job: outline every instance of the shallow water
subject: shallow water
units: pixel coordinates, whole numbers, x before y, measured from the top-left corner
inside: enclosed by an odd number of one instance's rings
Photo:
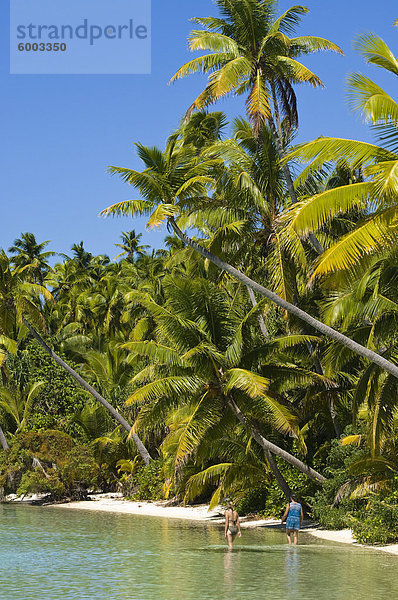
[[[308,535],[301,534],[301,545],[295,548],[286,546],[282,531],[261,529],[245,531],[232,552],[225,549],[222,526],[169,519],[44,507],[5,505],[0,507],[1,544],[0,549],[0,598],[6,600],[117,600],[309,600],[398,599],[397,557],[340,544],[322,543]]]

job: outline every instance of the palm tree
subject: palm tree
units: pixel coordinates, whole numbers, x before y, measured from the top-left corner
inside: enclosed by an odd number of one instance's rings
[[[342,344],[354,352],[378,365],[398,378],[398,367],[378,354],[331,328],[296,306],[280,297],[268,289],[252,280],[228,263],[212,253],[187,236],[179,227],[174,217],[181,216],[194,206],[207,202],[207,187],[214,184],[214,171],[217,167],[217,160],[209,158],[198,159],[196,150],[173,141],[168,143],[163,154],[158,148],[148,148],[138,144],[138,154],[146,166],[145,170],[141,172],[125,168],[111,167],[110,171],[121,175],[122,179],[139,190],[144,199],[124,201],[113,205],[102,211],[100,215],[109,216],[130,215],[134,217],[139,214],[150,215],[147,227],[160,226],[165,220],[179,238],[205,258],[255,292],[267,298],[281,308],[306,323],[312,328]]]
[[[134,262],[135,256],[139,257],[144,255],[146,250],[150,246],[146,245],[140,245],[140,240],[143,234],[136,234],[134,229],[127,232],[122,232],[121,239],[122,237],[122,244],[114,244],[123,250],[115,259],[125,256],[128,261]]]
[[[34,327],[31,322],[41,329],[45,329],[45,324],[38,301],[40,296],[49,301],[53,300],[51,294],[45,287],[32,283],[27,283],[24,278],[24,268],[11,269],[9,260],[4,251],[0,253],[0,333],[7,335],[13,339],[17,339],[17,331],[23,324],[30,333],[53,359],[62,367],[92,395],[95,399],[101,403],[126,430],[130,433],[131,427],[112,405],[106,400],[73,369],[52,350]],[[146,465],[150,460],[150,455],[138,436],[134,433],[133,438]],[[28,316],[29,322],[24,316]]]
[[[217,100],[230,94],[247,95],[246,108],[249,119],[253,125],[255,134],[259,134],[262,124],[268,123],[281,160],[293,129],[298,125],[297,102],[293,86],[298,83],[308,83],[314,87],[323,85],[322,80],[296,59],[301,56],[323,50],[330,50],[343,53],[338,46],[326,39],[312,36],[290,37],[303,16],[309,10],[303,6],[293,6],[276,19],[276,0],[215,0],[222,17],[193,18],[194,22],[205,29],[192,31],[189,38],[190,50],[211,51],[188,62],[179,69],[171,81],[178,79],[192,73],[203,72],[209,74],[209,81],[205,89],[194,102],[188,112],[205,107]],[[297,199],[289,169],[285,162],[284,173],[292,203],[296,203]],[[311,236],[311,242],[320,254],[324,250],[315,236]]]
[[[4,251],[0,251],[0,342],[7,352],[16,350],[16,342],[23,320],[23,314],[27,314],[33,322],[39,327],[43,327],[43,320],[39,306],[38,301],[41,296],[51,300],[51,295],[44,287],[34,283],[27,282],[25,279],[25,268],[24,266],[11,269],[10,261]],[[8,444],[3,431],[0,427],[0,442],[4,450],[8,451]],[[5,355],[2,351],[2,360]]]
[[[354,72],[349,79],[349,90],[353,108],[361,113],[364,119],[373,124],[384,146],[353,140],[328,137],[322,137],[297,147],[287,158],[310,163],[299,176],[298,183],[305,181],[308,176],[333,163],[351,170],[362,169],[363,178],[329,189],[307,199],[292,207],[285,216],[282,224],[301,236],[324,227],[344,212],[358,210],[363,214],[354,229],[342,236],[323,253],[314,264],[313,277],[350,269],[368,254],[381,251],[396,240],[397,202],[398,187],[396,173],[398,165],[398,154],[396,150],[398,139],[398,105],[389,94],[367,77]],[[371,33],[358,37],[357,46],[367,61],[398,76],[398,61],[383,40]]]
[[[32,277],[33,281],[42,285],[46,276],[50,269],[47,260],[51,257],[56,255],[56,252],[48,251],[43,251],[48,244],[49,240],[39,243],[37,242],[34,234],[29,232],[21,233],[21,237],[14,240],[14,244],[7,251],[14,254],[10,257],[13,264],[18,267],[24,267],[28,270]]]
[[[71,249],[73,253],[73,259],[80,269],[84,270],[88,268],[92,259],[93,259],[93,255],[89,252],[85,250],[83,240],[78,244],[76,243],[72,245]]]
[[[316,481],[323,481],[324,477],[285,450],[264,437],[264,431],[272,429],[297,436],[297,420],[281,397],[274,393],[266,376],[266,369],[259,373],[253,370],[254,365],[262,365],[261,349],[251,342],[251,326],[255,323],[260,305],[245,315],[240,302],[230,302],[226,293],[207,280],[184,278],[168,278],[165,283],[166,301],[164,305],[159,305],[148,296],[139,292],[135,293],[136,302],[141,303],[157,321],[158,341],[129,342],[123,345],[132,352],[148,359],[151,363],[134,377],[132,383],[142,384],[130,397],[126,404],[142,405],[134,427],[152,427],[163,422],[171,407],[191,405],[191,414],[180,434],[175,454],[176,464],[192,453],[200,440],[204,439],[208,431],[221,421],[230,420],[230,414],[235,415],[240,423],[244,425],[263,450],[277,455]],[[317,374],[290,365],[288,371],[284,370],[284,376],[291,380],[291,385],[321,379]]]
[[[10,418],[12,422],[14,434],[20,433],[24,431],[33,409],[34,402],[40,393],[41,388],[45,385],[45,382],[39,381],[28,385],[26,389],[16,388],[8,386],[0,386],[0,408],[4,415],[5,419]]]
[[[277,1],[273,0],[215,0],[221,14],[221,18],[208,17],[191,19],[205,29],[192,31],[189,37],[190,50],[211,51],[189,62],[178,70],[171,82],[192,73],[199,72],[209,73],[209,82],[205,89],[193,103],[190,110],[200,109],[221,98],[232,93],[236,95],[249,94],[246,103],[248,115],[257,133],[264,122],[273,120],[271,104],[279,122],[281,109],[283,117],[287,117],[287,123],[292,127],[297,126],[297,109],[295,96],[292,84],[307,82],[315,87],[322,85],[322,81],[307,68],[296,60],[299,56],[323,50],[330,50],[341,53],[341,49],[333,43],[325,39],[312,36],[289,38],[301,19],[309,10],[303,6],[293,6],[276,19],[276,11]]]

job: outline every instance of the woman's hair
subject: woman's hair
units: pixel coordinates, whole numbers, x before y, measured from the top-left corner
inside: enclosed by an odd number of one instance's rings
[[[298,502],[298,498],[297,495],[293,494],[291,494],[291,500],[295,502]]]

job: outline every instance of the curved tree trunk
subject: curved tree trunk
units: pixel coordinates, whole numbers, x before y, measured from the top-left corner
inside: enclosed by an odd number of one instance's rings
[[[301,309],[281,298],[271,291],[257,283],[236,269],[195,242],[180,230],[173,218],[169,218],[169,222],[178,237],[204,257],[212,262],[221,269],[226,271],[244,285],[250,287],[256,292],[266,297],[276,305],[300,319],[324,335],[345,346],[352,351],[377,365],[398,379],[398,366],[392,363],[373,351],[365,347],[316,319]]]
[[[270,452],[281,458],[319,484],[327,479],[319,473],[288,452],[264,438],[262,434],[254,427],[247,424],[245,417],[239,408],[233,400],[229,397],[228,404],[238,419],[250,432],[252,436],[263,449],[266,452]]]
[[[262,314],[260,313],[258,317],[259,326],[262,333],[266,341],[268,341],[270,336],[265,324],[264,319]],[[248,293],[253,307],[254,309],[257,305],[257,302],[253,291],[251,287],[247,286]]]
[[[0,442],[1,446],[5,452],[8,452],[9,448],[5,435],[1,427],[0,428]]]
[[[270,469],[284,494],[287,500],[290,501],[292,492],[288,484],[284,478],[278,467],[273,455],[269,450],[264,450],[264,454],[266,458],[269,465]],[[261,331],[266,341],[270,340],[269,339],[269,334],[264,321],[262,314],[260,313],[258,320]],[[250,299],[252,303],[253,308],[257,307],[257,302],[253,290],[249,287],[247,287]]]
[[[46,343],[39,334],[27,320],[23,316],[22,320],[24,324],[29,330],[34,337],[44,349],[54,360],[58,364],[64,369],[83,387],[112,414],[115,419],[127,432],[131,433],[131,427],[129,424],[111,404],[107,401],[89,384],[73,369],[54,352]],[[132,438],[134,441],[138,451],[146,465],[148,465],[152,459],[148,451],[137,434],[132,434]]]

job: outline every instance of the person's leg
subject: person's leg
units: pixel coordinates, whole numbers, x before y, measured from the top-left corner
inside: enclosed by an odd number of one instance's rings
[[[287,540],[290,546],[292,544],[291,535],[291,531],[290,529],[286,529],[286,534]]]
[[[234,537],[228,530],[227,535],[228,546],[231,550],[233,547],[233,543],[234,539],[235,535]]]
[[[294,541],[294,545],[298,545],[298,530],[294,529],[293,532]]]

